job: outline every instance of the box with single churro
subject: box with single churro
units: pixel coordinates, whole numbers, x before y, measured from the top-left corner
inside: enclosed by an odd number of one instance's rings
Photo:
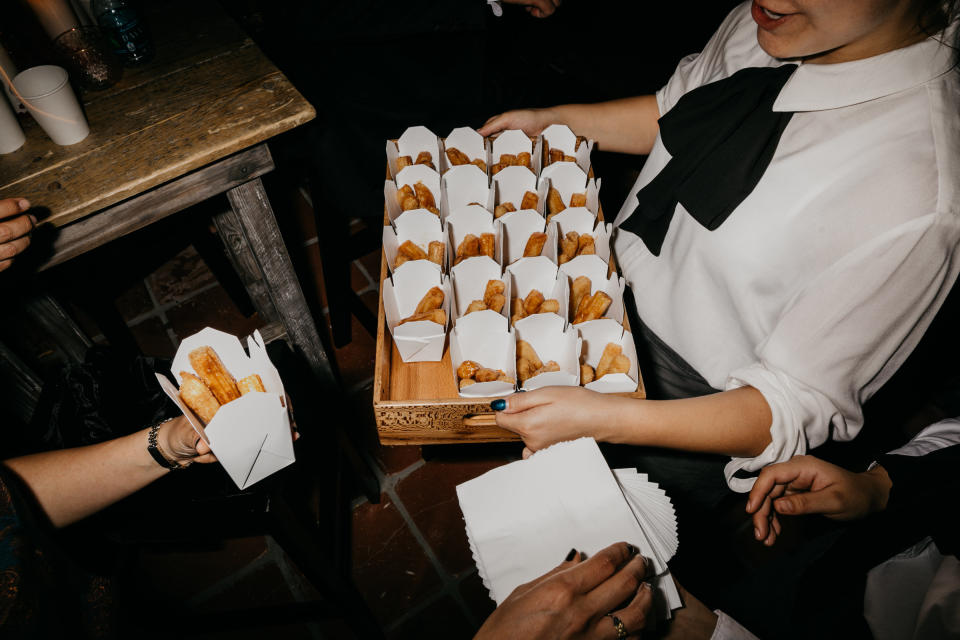
[[[488,151],[483,137],[475,129],[468,127],[460,127],[452,130],[448,136],[442,141],[441,173],[458,166],[471,165],[478,167],[486,176],[489,164]]]
[[[518,382],[523,390],[530,390],[547,386],[577,386],[579,382],[579,373],[580,339],[575,328],[566,326],[564,319],[554,314],[540,314],[526,318],[515,326],[516,339],[516,367]]]
[[[557,259],[557,244],[556,229],[554,225],[547,226],[542,215],[531,210],[524,210],[507,214],[498,220],[503,248],[503,265],[509,265],[523,258],[543,256],[556,263]]]
[[[475,166],[470,165],[452,167],[441,178],[441,198],[440,202],[441,218],[445,220],[454,212],[468,206],[480,206],[485,208],[489,197],[488,176]]]
[[[625,309],[623,299],[625,280],[615,273],[608,275],[609,264],[595,255],[579,256],[560,266],[559,270],[568,280],[570,293],[568,313],[570,322],[574,324],[602,318],[610,318],[619,323],[623,321]]]
[[[398,176],[403,169],[410,166],[421,165],[438,172],[441,167],[440,162],[440,140],[434,133],[424,126],[411,126],[395,141],[389,139],[386,143],[386,153],[389,176],[399,183]]]
[[[613,319],[598,319],[575,325],[581,339],[581,385],[595,391],[607,393],[632,392],[638,388],[639,373],[637,354],[633,335]]]
[[[435,265],[441,271],[446,271],[447,259],[450,253],[446,236],[439,218],[426,210],[408,211],[391,225],[385,225],[383,229],[383,248],[390,271],[394,272],[408,262],[423,260]]]
[[[495,176],[502,170],[512,166],[524,167],[535,175],[539,174],[541,168],[540,159],[540,141],[539,137],[534,141],[521,130],[505,130],[495,138],[488,140],[490,167],[490,175]]]
[[[590,155],[595,142],[577,137],[566,125],[554,124],[544,129],[540,136],[541,156],[541,171],[556,163],[565,162],[576,163],[586,174],[590,169]]]
[[[394,272],[392,276],[383,281],[382,298],[386,322],[403,362],[439,361],[443,357],[447,323],[450,313],[451,288],[449,278],[428,261],[420,260],[410,262]]]
[[[246,352],[237,337],[208,327],[182,341],[172,362],[171,369],[176,386],[165,376],[157,374],[158,381],[166,394],[175,402],[197,432],[208,444],[238,488],[244,489],[294,462],[295,458],[289,417],[283,385],[278,372],[270,360],[258,330],[248,338]]]
[[[516,383],[515,360],[515,333],[507,328],[503,318],[479,315],[474,315],[470,324],[462,323],[452,330],[450,344],[450,356],[452,371],[460,396],[471,398],[501,396],[514,392]]]
[[[508,301],[510,308],[510,316],[512,324],[517,325],[541,314],[553,314],[566,321],[569,302],[568,282],[566,276],[558,271],[556,264],[544,257],[523,258],[507,268],[505,276],[510,282],[511,297]]]
[[[509,307],[507,302],[510,298],[510,279],[503,276],[499,264],[489,259],[484,258],[463,261],[451,269],[451,284],[454,296],[452,324],[457,327],[466,316],[476,314],[485,315],[496,314],[501,316],[505,321],[508,317]]]

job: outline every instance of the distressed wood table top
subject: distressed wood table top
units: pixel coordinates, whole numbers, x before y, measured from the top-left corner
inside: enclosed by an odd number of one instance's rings
[[[28,140],[18,152],[0,156],[0,198],[19,196],[28,198],[35,207],[48,210],[46,222],[61,227],[305,123],[315,116],[315,110],[248,37],[212,0],[161,2],[145,15],[157,48],[155,59],[140,68],[126,68],[121,82],[105,91],[85,93],[82,97],[91,132],[85,140],[67,147],[55,145],[28,115],[20,118]]]

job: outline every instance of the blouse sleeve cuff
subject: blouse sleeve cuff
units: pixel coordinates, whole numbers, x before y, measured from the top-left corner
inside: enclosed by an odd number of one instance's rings
[[[746,629],[735,620],[720,610],[713,611],[718,617],[716,626],[711,636],[711,640],[758,640],[758,638]]]
[[[726,385],[727,390],[748,386],[756,388],[764,397],[770,407],[772,418],[770,429],[771,441],[765,449],[757,457],[734,457],[725,467],[725,476],[728,484],[733,491],[748,492],[754,485],[756,472],[768,465],[789,460],[794,456],[805,454],[807,450],[807,435],[802,427],[805,421],[797,414],[797,403],[789,398],[797,393],[786,393],[786,383],[775,373],[758,363],[732,373]]]

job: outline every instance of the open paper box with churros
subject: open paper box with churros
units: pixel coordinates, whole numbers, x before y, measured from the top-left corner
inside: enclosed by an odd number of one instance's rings
[[[451,269],[451,284],[453,292],[452,315],[452,325],[456,326],[467,316],[478,314],[495,314],[501,316],[506,320],[509,316],[509,303],[511,292],[511,281],[501,273],[500,265],[486,257],[469,258]],[[495,286],[497,281],[503,283],[503,291],[499,293],[499,298],[496,302],[501,305],[500,309],[492,308],[486,291],[492,281]],[[483,302],[483,308],[471,310],[471,306],[479,306],[477,302]]]
[[[474,165],[464,165],[451,168],[444,174],[441,180],[440,208],[441,218],[445,220],[454,212],[468,205],[481,206],[485,204],[489,197],[489,191],[487,175]]]
[[[497,427],[489,402],[497,396],[473,397],[485,389],[476,381],[460,392],[456,367],[463,363],[466,340],[487,332],[501,337],[488,340],[506,340],[501,336],[520,333],[511,321],[510,298],[516,296],[513,273],[496,271],[502,267],[493,260],[479,257],[466,259],[454,266],[456,247],[451,245],[448,252],[449,277],[443,280],[439,269],[428,271],[423,260],[405,263],[392,276],[385,251],[381,268],[381,298],[378,319],[376,368],[373,393],[374,411],[382,444],[424,444],[517,441],[517,435]],[[509,264],[507,231],[519,220],[531,214],[530,224],[540,232],[553,234],[533,260],[551,264],[542,266],[552,277],[542,293],[545,305],[553,294],[560,298],[557,312],[536,313],[518,320],[530,338],[549,331],[548,342],[559,342],[562,348],[545,347],[544,373],[526,378],[528,388],[549,383],[579,384],[580,367],[578,346],[580,339],[568,308],[572,278],[557,269],[558,249],[557,224],[546,224],[547,193],[537,190],[542,140],[516,132],[503,132],[495,139],[486,139],[490,186],[485,199],[472,206],[444,204],[446,186],[442,186],[439,201],[449,245],[451,218],[466,210],[487,222],[493,216],[497,245],[503,268]],[[440,360],[403,361],[409,345],[400,346],[397,331],[415,323],[397,324],[396,282],[410,267],[447,285],[444,307],[447,312],[446,333],[436,333]],[[594,181],[589,162],[589,141],[571,137],[575,159],[555,163],[569,167],[551,169],[551,175],[571,175],[587,189],[587,206],[566,207],[568,220],[583,220],[582,225],[599,233],[603,216],[598,196],[599,181]],[[604,313],[589,314],[591,318],[609,317],[626,327],[630,326],[623,314],[622,284],[612,260],[597,256],[609,242],[595,243],[596,254],[577,257],[589,266],[572,265],[605,282],[598,288],[611,293],[612,301]],[[465,314],[466,307],[481,297],[490,279],[500,279],[504,283],[506,306],[500,313],[481,309]],[[385,226],[401,215],[389,156],[385,189]],[[506,194],[518,200],[515,211],[495,216],[499,197]],[[645,397],[642,376],[638,370],[634,388],[622,395]],[[477,176],[462,165],[451,167],[440,158],[439,170]],[[526,191],[535,190],[536,206],[519,207]],[[532,232],[529,228],[513,260],[522,259],[523,251]],[[429,287],[423,283],[412,295],[414,306]],[[531,154],[530,168],[523,164],[525,157],[516,158],[526,150]],[[500,162],[504,153],[514,155],[516,163]],[[500,368],[508,378],[509,357]],[[472,274],[459,280],[461,267]],[[557,357],[564,362],[557,361],[555,372],[549,362]],[[421,147],[429,144],[429,135],[423,135]],[[499,162],[503,166],[494,174],[491,167]],[[514,356],[519,357],[517,342],[513,342]],[[540,181],[541,189],[547,189],[550,181]],[[461,291],[461,284],[469,282],[469,291]],[[459,363],[452,358],[455,342]],[[396,152],[398,142],[388,142],[388,157],[391,143]],[[598,293],[591,282],[591,297]],[[492,363],[477,362],[487,369]],[[515,370],[517,386],[520,382],[519,372]],[[507,387],[508,382],[493,380]],[[583,282],[577,290],[583,292]]]
[[[443,274],[430,261],[418,260],[403,264],[389,279],[382,281],[382,306],[387,324],[399,351],[401,359],[405,362],[441,361],[444,351],[447,325],[450,314],[451,289],[449,277]],[[444,324],[426,320],[405,321],[415,315],[418,306],[434,287],[443,291],[443,300],[439,307],[443,312]]]
[[[295,457],[288,411],[283,387],[279,374],[269,358],[259,332],[255,331],[248,339],[249,356],[238,338],[208,327],[182,341],[170,367],[177,387],[166,376],[157,373],[157,379],[165,393],[175,402],[197,432],[209,445],[221,464],[239,489],[244,489],[294,462]],[[255,374],[262,380],[263,392],[252,391],[222,405],[205,426],[201,420],[181,399],[177,386],[183,385],[182,371],[197,376],[190,359],[190,352],[202,347],[212,347],[229,376],[239,380]]]
[[[515,391],[516,374],[515,349],[515,332],[507,329],[505,319],[496,315],[489,315],[481,312],[473,314],[463,319],[472,321],[458,324],[451,333],[450,351],[452,374],[458,385],[460,397],[469,398],[486,398],[506,395]],[[479,366],[492,372],[489,378],[494,378],[496,374],[501,374],[495,379],[473,379],[476,367],[463,367],[465,363]],[[470,384],[466,385],[463,380],[469,380]],[[458,376],[458,370],[464,375]]]
[[[612,319],[618,322],[623,322],[625,317],[624,297],[625,283],[624,279],[615,273],[608,275],[608,264],[595,255],[588,255],[575,258],[559,267],[561,275],[567,275],[568,283],[572,283],[579,275],[589,278],[591,286],[590,293],[594,294],[599,291],[606,293],[612,301],[602,317]],[[575,318],[570,317],[571,323],[575,322]]]
[[[486,145],[484,139],[475,129],[468,127],[454,128],[442,142],[442,155],[440,167],[442,172],[457,166],[466,166],[470,164],[482,170],[485,175],[490,164]]]
[[[501,230],[503,253],[503,265],[509,265],[525,257],[543,256],[548,258],[556,264],[557,256],[557,242],[556,229],[554,225],[546,226],[543,216],[531,210],[522,210],[506,214],[497,220]],[[534,234],[540,234],[538,243],[533,238]]]
[[[590,170],[590,156],[594,142],[589,140],[581,141],[578,146],[578,137],[565,125],[555,124],[547,127],[541,134],[541,165],[544,170],[555,162],[550,162],[550,153],[559,154],[566,158],[572,157],[574,162],[586,173]]]
[[[446,271],[450,249],[440,221],[437,216],[425,210],[411,210],[403,214],[391,225],[385,225],[383,229],[383,248],[391,272],[407,264],[407,261],[417,261],[418,257],[409,254],[410,245],[400,248],[408,241],[417,247],[424,255],[418,259],[429,262],[441,271]],[[441,243],[443,247],[441,256],[431,261],[431,243]],[[402,264],[398,265],[398,256],[401,252],[405,256]]]
[[[579,372],[580,338],[575,328],[566,324],[564,319],[554,314],[538,314],[526,318],[516,324],[515,329],[517,340],[527,342],[535,351],[541,363],[555,362],[560,370],[541,373],[524,381],[522,373],[518,370],[517,374],[520,378],[522,390],[531,390],[547,386],[579,386]]]
[[[389,178],[399,182],[398,174],[402,171],[400,165],[404,163],[403,158],[408,158],[412,164],[419,158],[426,160],[421,154],[429,154],[429,161],[433,166],[434,171],[438,171],[441,167],[440,160],[440,142],[438,136],[424,126],[414,126],[409,128],[395,141],[389,139],[386,143],[386,153]]]
[[[575,326],[581,338],[581,362],[593,369],[594,375],[602,376],[584,385],[588,389],[605,393],[628,392],[636,389],[639,372],[636,348],[632,334],[616,321],[611,319],[600,319],[581,323]],[[619,348],[619,352],[629,360],[629,368],[626,372],[618,371],[604,374],[598,367],[606,349],[612,344]]]

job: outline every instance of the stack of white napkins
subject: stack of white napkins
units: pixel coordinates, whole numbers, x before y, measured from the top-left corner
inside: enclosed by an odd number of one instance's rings
[[[656,599],[661,617],[666,617],[682,603],[666,564],[678,548],[676,521],[673,506],[663,490],[632,468],[611,471],[592,437],[559,443],[536,453],[528,459],[503,466],[458,486],[457,491],[473,555],[483,582],[498,605],[518,586],[544,574],[558,565],[573,547],[590,556],[615,542],[624,541],[635,545],[643,556],[652,560],[658,577],[651,582],[660,595]]]

